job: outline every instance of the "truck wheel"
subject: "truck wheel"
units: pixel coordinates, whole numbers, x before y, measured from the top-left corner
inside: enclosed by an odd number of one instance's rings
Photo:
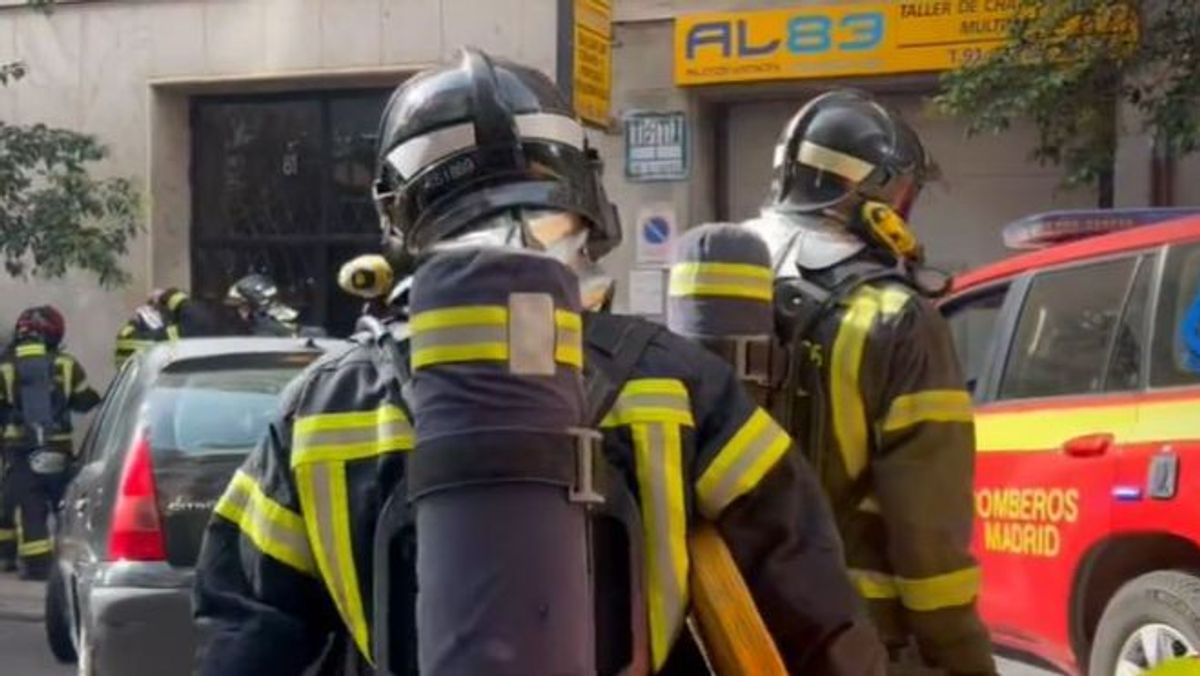
[[[1092,645],[1088,672],[1089,676],[1135,676],[1173,658],[1200,655],[1200,577],[1177,571],[1156,571],[1136,578],[1122,586],[1108,604],[1102,616]]]
[[[77,658],[72,638],[68,610],[66,587],[57,565],[53,564],[48,580],[44,603],[44,623],[47,639],[51,652],[58,661],[67,664],[75,663]]]

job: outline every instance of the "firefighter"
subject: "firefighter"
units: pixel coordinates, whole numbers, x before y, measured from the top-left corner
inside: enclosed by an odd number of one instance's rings
[[[834,526],[810,472],[781,428],[751,402],[726,365],[697,346],[642,320],[587,312],[610,299],[612,282],[595,263],[620,242],[619,222],[600,185],[598,163],[573,112],[549,78],[531,69],[465,49],[460,63],[417,74],[397,89],[384,113],[379,141],[376,201],[391,249],[416,254],[421,262],[413,288],[413,317],[407,326],[387,326],[345,353],[322,358],[289,388],[280,416],[237,474],[214,511],[197,567],[195,606],[204,639],[198,655],[200,674],[299,673],[316,658],[329,633],[346,636],[365,660],[387,645],[393,673],[453,673],[542,673],[547,666],[479,636],[500,595],[519,594],[541,581],[522,567],[495,568],[501,554],[482,553],[464,568],[420,570],[437,578],[418,578],[411,552],[416,541],[448,546],[436,529],[421,529],[387,576],[372,576],[376,523],[390,488],[437,475],[406,476],[424,420],[411,418],[407,372],[437,362],[497,358],[491,343],[468,355],[461,340],[495,333],[494,309],[422,317],[416,299],[422,273],[464,250],[509,251],[546,263],[567,267],[585,313],[555,312],[562,344],[547,354],[523,355],[535,363],[549,358],[560,370],[587,361],[587,404],[603,416],[600,459],[612,459],[612,482],[642,495],[643,533],[636,534],[647,555],[647,596],[617,621],[648,628],[633,649],[644,673],[699,673],[697,662],[686,663],[688,552],[682,538],[701,516],[714,521],[729,546],[791,671],[808,674],[882,674],[886,657],[845,574]],[[405,581],[442,592],[460,582],[456,605],[396,609],[377,602],[382,584],[403,588]],[[399,631],[373,642],[373,624],[382,613],[453,626],[452,633]],[[487,293],[487,282],[509,283],[527,272],[514,268],[510,276],[424,285],[427,291]],[[621,649],[600,640],[601,667],[586,673],[612,673]],[[598,604],[613,600],[618,582],[599,579]],[[462,542],[461,555],[487,548],[482,543]],[[423,351],[409,361],[409,331]],[[548,632],[556,622],[529,622],[522,625]]]
[[[185,292],[173,287],[154,289],[144,304],[138,306],[131,317],[118,331],[114,353],[115,366],[119,369],[129,357],[160,342],[175,341],[182,338],[218,334],[209,312]]]
[[[270,336],[322,336],[325,332],[315,327],[300,326],[298,322],[299,312],[278,299],[278,288],[274,281],[264,275],[255,273],[241,278],[230,287],[225,298],[226,305],[234,309],[239,328],[234,332],[245,335]]]
[[[156,343],[168,340],[173,332],[178,337],[178,325],[168,326],[161,312],[150,302],[137,306],[132,317],[119,329],[115,343],[114,360],[116,368],[120,369],[128,358]]]
[[[73,457],[71,413],[87,413],[100,402],[100,397],[89,385],[83,368],[74,357],[59,349],[66,329],[62,316],[54,307],[42,306],[24,310],[17,320],[13,347],[0,364],[0,404],[7,422],[3,433],[7,471],[4,494],[18,516],[16,525],[18,568],[23,579],[43,579],[48,571],[51,550],[47,519],[61,497]]]
[[[788,351],[785,383],[775,391],[769,406],[805,447],[835,510],[851,573],[896,664],[936,668],[952,674],[995,674],[989,638],[975,607],[981,574],[968,549],[972,524],[973,436],[972,407],[947,325],[930,300],[945,290],[945,277],[922,267],[922,248],[906,222],[913,201],[936,169],[915,132],[895,113],[860,92],[845,90],[821,95],[802,108],[786,126],[776,148],[773,181],[766,206],[759,217],[743,225],[767,242],[775,280],[776,330]]]

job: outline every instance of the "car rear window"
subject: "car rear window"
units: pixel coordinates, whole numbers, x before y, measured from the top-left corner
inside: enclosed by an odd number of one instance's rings
[[[181,454],[193,456],[247,452],[257,445],[277,411],[279,394],[311,358],[308,354],[298,358],[261,362],[254,365],[241,364],[234,367],[186,367],[163,372],[148,395],[146,419],[150,427],[151,445],[155,454]]]

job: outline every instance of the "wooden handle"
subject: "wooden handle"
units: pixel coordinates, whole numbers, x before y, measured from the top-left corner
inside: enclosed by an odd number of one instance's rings
[[[699,627],[704,649],[717,676],[787,676],[787,671],[775,645],[730,552],[715,527],[707,523],[695,528],[689,539],[691,577],[690,581],[693,613]]]

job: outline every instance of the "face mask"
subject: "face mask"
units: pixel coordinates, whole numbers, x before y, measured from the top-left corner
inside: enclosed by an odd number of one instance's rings
[[[585,251],[589,233],[576,216],[562,212],[539,210],[523,210],[515,213],[508,213],[495,217],[488,227],[478,228],[452,240],[439,244],[435,250],[468,246],[472,247],[489,246],[539,251],[559,261],[576,273],[580,281],[581,298],[584,309],[598,310],[610,296],[614,281],[598,264],[587,256]]]

